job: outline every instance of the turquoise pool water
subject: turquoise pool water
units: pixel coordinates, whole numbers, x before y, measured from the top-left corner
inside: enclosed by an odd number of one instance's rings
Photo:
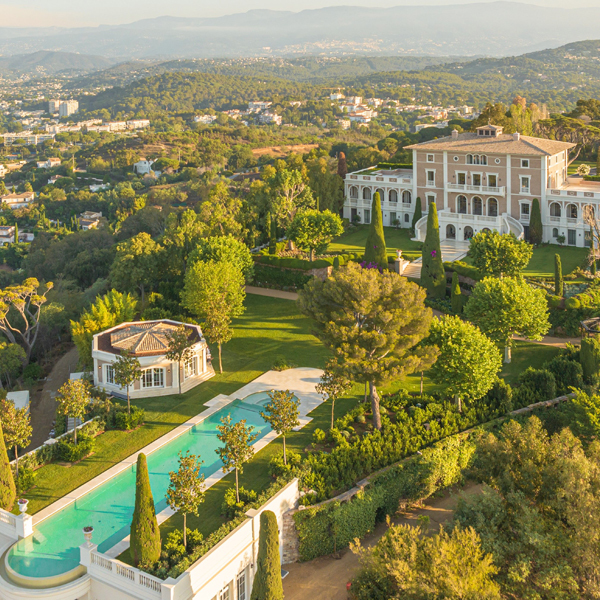
[[[93,542],[97,544],[100,552],[105,552],[129,535],[135,500],[135,466],[121,473],[37,525],[34,529],[33,535],[20,541],[12,547],[7,556],[8,565],[20,575],[41,578],[62,574],[78,567],[80,558],[79,546],[84,542],[82,528],[89,525],[94,527]],[[147,460],[151,486],[157,514],[168,506],[164,497],[169,484],[169,471],[177,470],[179,452],[189,451],[200,456],[204,463],[202,470],[206,478],[221,469],[222,463],[215,451],[221,444],[217,438],[217,427],[221,418],[229,413],[234,422],[246,419],[248,425],[254,425],[259,440],[272,429],[260,416],[260,412],[269,399],[266,393],[260,392],[240,400],[236,400],[148,456]]]

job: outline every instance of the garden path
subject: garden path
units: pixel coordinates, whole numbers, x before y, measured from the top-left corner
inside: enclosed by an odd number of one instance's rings
[[[79,358],[77,348],[73,348],[59,359],[46,379],[42,388],[36,387],[31,396],[30,410],[33,432],[31,442],[28,449],[38,448],[49,438],[49,433],[52,428],[55,417],[56,402],[55,398],[60,387],[68,380],[70,375],[76,368]]]
[[[304,600],[308,597],[312,600],[347,600],[348,596],[346,585],[357,573],[360,567],[358,557],[346,548],[340,554],[339,559],[332,556],[321,557],[308,562],[288,564],[282,567],[289,573],[284,580],[284,592],[286,600]],[[460,489],[452,488],[440,496],[429,498],[422,507],[399,515],[392,520],[394,524],[405,524],[416,525],[419,516],[429,516],[429,533],[437,533],[440,525],[450,520],[461,495],[473,495],[481,492],[481,486],[471,483]],[[382,537],[387,529],[386,523],[381,523],[362,542],[364,547],[373,546]]]

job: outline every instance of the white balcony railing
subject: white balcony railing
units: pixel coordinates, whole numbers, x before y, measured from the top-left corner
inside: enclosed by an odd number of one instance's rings
[[[531,215],[521,214],[519,219],[521,223],[529,224],[530,220],[530,216]]]
[[[457,191],[478,193],[495,195],[498,196],[505,196],[505,186],[497,187],[478,185],[458,184],[452,183],[448,183],[446,188],[450,191]]]

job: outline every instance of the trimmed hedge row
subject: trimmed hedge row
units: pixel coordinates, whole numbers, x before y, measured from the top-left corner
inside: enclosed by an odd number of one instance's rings
[[[334,552],[346,547],[356,538],[362,538],[374,529],[376,523],[384,520],[386,516],[396,514],[401,500],[412,502],[429,497],[437,491],[460,481],[463,472],[470,464],[475,452],[475,445],[468,434],[458,434],[445,439],[424,450],[421,456],[414,456],[373,477],[365,490],[359,492],[350,500],[344,503],[333,502],[299,511],[293,515],[300,543],[299,550],[301,560],[305,561]]]
[[[257,255],[256,260],[259,264],[268,265],[284,269],[294,269],[307,271],[318,268],[323,268],[333,266],[334,256],[316,259],[312,262],[304,259],[289,257],[281,257],[273,255]],[[358,257],[353,253],[343,254],[337,255],[341,266]]]
[[[468,277],[476,281],[480,281],[483,277],[477,268],[462,261],[456,261],[452,262],[444,262],[444,267],[447,272],[457,272],[460,276]]]
[[[413,169],[413,163],[395,163],[385,162],[381,162],[377,164],[377,168],[382,169]]]

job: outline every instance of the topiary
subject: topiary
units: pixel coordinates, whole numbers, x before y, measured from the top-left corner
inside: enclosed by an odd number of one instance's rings
[[[275,514],[271,511],[263,511],[260,516],[260,531],[256,573],[253,584],[250,600],[284,600],[280,563],[278,526]]]
[[[0,424],[0,508],[11,512],[16,496],[16,487],[11,467],[8,458],[3,433]]]
[[[583,377],[586,383],[594,384],[598,381],[600,370],[600,340],[598,340],[594,337],[584,337],[581,341],[580,361],[582,366],[583,373]]]
[[[457,314],[462,313],[463,305],[463,298],[461,290],[459,283],[459,277],[457,272],[455,271],[452,276],[451,293],[451,299],[452,311]]]
[[[535,245],[542,243],[543,239],[543,228],[539,200],[535,197],[532,202],[529,229],[529,241]]]
[[[555,295],[561,297],[564,295],[564,286],[562,268],[561,262],[561,258],[559,254],[555,254]]]
[[[160,532],[157,521],[149,478],[146,457],[143,453],[139,453],[137,461],[136,474],[136,487],[135,506],[130,529],[130,548],[134,565],[142,564],[147,565],[155,563],[160,558],[161,550],[161,543]]]
[[[381,270],[388,267],[386,244],[383,229],[380,195],[377,191],[373,196],[372,205],[372,216],[368,235],[365,247],[364,260],[367,264],[372,263],[377,264]]]
[[[575,310],[580,308],[581,306],[581,301],[576,297],[570,297],[572,298],[567,298],[565,301],[565,307],[566,309]]]
[[[432,202],[429,207],[426,238],[423,245],[422,254],[421,284],[425,287],[430,296],[442,298],[446,295],[446,283],[445,270],[443,265],[440,245],[439,226],[436,203]]]

